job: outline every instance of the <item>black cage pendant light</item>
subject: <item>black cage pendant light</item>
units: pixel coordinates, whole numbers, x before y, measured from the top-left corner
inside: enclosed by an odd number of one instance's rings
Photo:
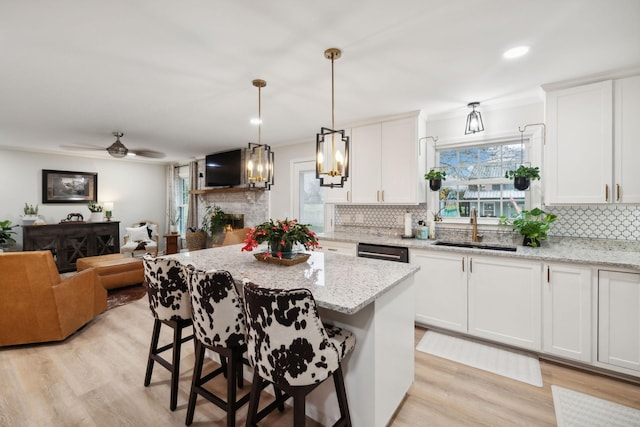
[[[481,114],[478,110],[477,112],[476,109],[480,104],[479,102],[472,102],[468,104],[468,108],[472,108],[472,112],[468,114],[466,122],[465,134],[470,134],[478,132],[484,131],[484,127]]]
[[[258,87],[258,144],[249,142],[248,147],[245,152],[246,164],[247,183],[250,188],[263,188],[269,191],[274,182],[274,154],[271,150],[270,146],[261,143],[261,125],[262,121],[261,110],[261,89],[266,86],[266,80],[256,79],[252,81],[253,86]]]
[[[335,102],[334,91],[334,61],[341,57],[341,51],[336,48],[325,49],[324,56],[331,61],[331,85],[332,89],[331,100],[331,128],[322,127],[321,132],[316,135],[316,176],[320,181],[320,186],[334,188],[342,188],[349,175],[349,137],[345,135],[345,130],[335,130],[334,111]]]

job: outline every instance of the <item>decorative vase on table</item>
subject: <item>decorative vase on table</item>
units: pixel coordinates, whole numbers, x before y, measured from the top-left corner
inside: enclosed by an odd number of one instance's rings
[[[91,212],[89,220],[91,222],[102,222],[104,221],[104,217],[103,212]]]
[[[269,247],[271,252],[271,256],[281,258],[289,259],[293,258],[295,254],[293,251],[293,244],[290,242],[283,242],[278,240],[274,240],[269,243]],[[282,243],[286,243],[283,246]]]

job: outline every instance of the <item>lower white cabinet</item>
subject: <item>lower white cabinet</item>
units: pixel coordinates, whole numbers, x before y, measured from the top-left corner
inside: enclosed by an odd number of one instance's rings
[[[468,332],[472,335],[523,348],[537,351],[541,350],[541,262],[515,260],[497,257],[473,256],[469,258],[468,285]]]
[[[603,270],[598,270],[598,361],[607,364],[635,371],[640,371],[640,273]]]
[[[323,252],[332,252],[344,254],[354,256],[356,256],[356,243],[336,241],[320,239],[319,243],[320,247],[315,250]]]
[[[416,322],[443,328],[454,331],[467,332],[467,294],[466,257],[460,254],[442,253],[430,251],[410,250],[410,263],[420,265],[420,270],[416,273],[414,283],[415,291],[416,313]]]
[[[587,363],[591,362],[592,338],[592,315],[591,268],[571,265],[550,263],[545,266],[542,286],[543,306],[543,352]]]

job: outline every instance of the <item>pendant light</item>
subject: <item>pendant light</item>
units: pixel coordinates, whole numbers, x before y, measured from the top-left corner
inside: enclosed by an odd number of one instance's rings
[[[269,191],[274,182],[274,154],[271,150],[270,146],[261,143],[261,125],[262,121],[261,114],[261,89],[266,86],[266,80],[256,79],[252,81],[252,85],[258,88],[258,144],[249,142],[248,147],[245,152],[246,163],[247,183],[250,188],[263,188]]]
[[[477,112],[476,109],[480,104],[479,102],[472,102],[468,104],[468,108],[472,108],[472,112],[467,116],[465,134],[470,134],[478,132],[484,131],[484,127],[481,114],[478,110]]]
[[[324,57],[331,60],[331,85],[332,89],[331,100],[331,128],[322,127],[321,132],[316,135],[316,176],[320,181],[320,186],[334,188],[342,188],[349,175],[349,137],[345,135],[345,130],[335,130],[334,109],[335,104],[334,89],[334,61],[341,57],[341,51],[336,48],[330,48],[324,51]]]

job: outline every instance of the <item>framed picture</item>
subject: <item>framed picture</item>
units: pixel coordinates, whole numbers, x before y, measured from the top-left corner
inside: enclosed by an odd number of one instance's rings
[[[97,173],[68,171],[46,170],[42,169],[42,203],[80,203],[97,202]]]

